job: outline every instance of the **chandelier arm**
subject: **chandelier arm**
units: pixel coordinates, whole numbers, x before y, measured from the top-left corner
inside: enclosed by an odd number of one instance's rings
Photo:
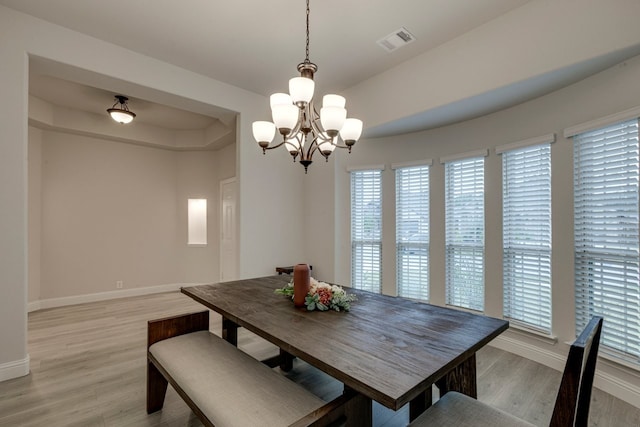
[[[287,139],[282,139],[284,140],[277,144],[278,145],[264,147],[265,150],[269,150],[273,149],[278,148],[284,144],[285,144],[286,140]]]
[[[303,152],[304,150],[302,149],[303,145],[303,140],[301,136],[300,132],[292,133],[294,136],[290,138],[287,139],[290,144],[293,139],[297,142],[297,148],[296,152],[301,154],[301,157],[304,153]]]
[[[295,125],[291,131],[290,131],[289,135],[297,135],[301,130],[304,124],[304,110],[300,108],[299,107],[298,115],[298,119]]]
[[[335,145],[337,145],[332,141],[335,139],[324,135],[327,135],[325,130],[322,128],[319,117],[314,120],[310,120],[310,124],[313,131],[316,136],[316,139],[318,139],[323,143],[330,142]]]
[[[321,135],[326,133],[322,127],[320,121],[320,116],[317,112],[313,98],[308,105],[309,113],[310,118],[309,119],[310,125],[316,135]]]
[[[322,150],[319,150],[319,146],[317,142],[317,137],[314,137],[307,150],[307,159],[311,159],[316,150],[317,151],[321,151],[320,152],[322,155]]]

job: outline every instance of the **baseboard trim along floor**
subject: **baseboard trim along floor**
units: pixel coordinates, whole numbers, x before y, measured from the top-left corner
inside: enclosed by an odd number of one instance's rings
[[[2,364],[0,364],[0,382],[11,379],[20,377],[25,376],[29,374],[30,366],[30,359],[28,354],[27,357],[21,360],[13,361]]]
[[[55,298],[33,301],[28,303],[28,312],[38,311],[37,310],[61,307],[72,305],[88,303],[137,296],[148,295],[179,290],[182,286],[194,286],[202,283],[174,283],[148,287],[134,288],[117,290],[97,293]]]

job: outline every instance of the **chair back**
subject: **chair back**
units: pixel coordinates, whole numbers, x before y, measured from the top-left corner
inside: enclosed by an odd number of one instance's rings
[[[571,346],[563,374],[561,383],[556,400],[550,424],[551,427],[587,427],[592,388],[603,321],[603,317],[595,316],[590,321],[580,335]]]

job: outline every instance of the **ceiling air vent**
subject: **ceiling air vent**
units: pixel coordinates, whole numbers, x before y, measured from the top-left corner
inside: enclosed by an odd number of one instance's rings
[[[401,28],[391,33],[385,37],[377,41],[380,46],[388,52],[391,52],[414,41],[415,38],[406,28],[402,27]]]

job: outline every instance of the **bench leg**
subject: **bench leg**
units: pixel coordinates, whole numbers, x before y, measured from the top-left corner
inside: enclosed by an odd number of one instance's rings
[[[415,398],[410,401],[409,414],[409,421],[411,422],[415,420],[421,414],[432,405],[432,390],[430,386],[427,390],[421,393]]]
[[[162,409],[168,384],[168,381],[150,360],[148,361],[147,378],[147,413],[149,414]]]

